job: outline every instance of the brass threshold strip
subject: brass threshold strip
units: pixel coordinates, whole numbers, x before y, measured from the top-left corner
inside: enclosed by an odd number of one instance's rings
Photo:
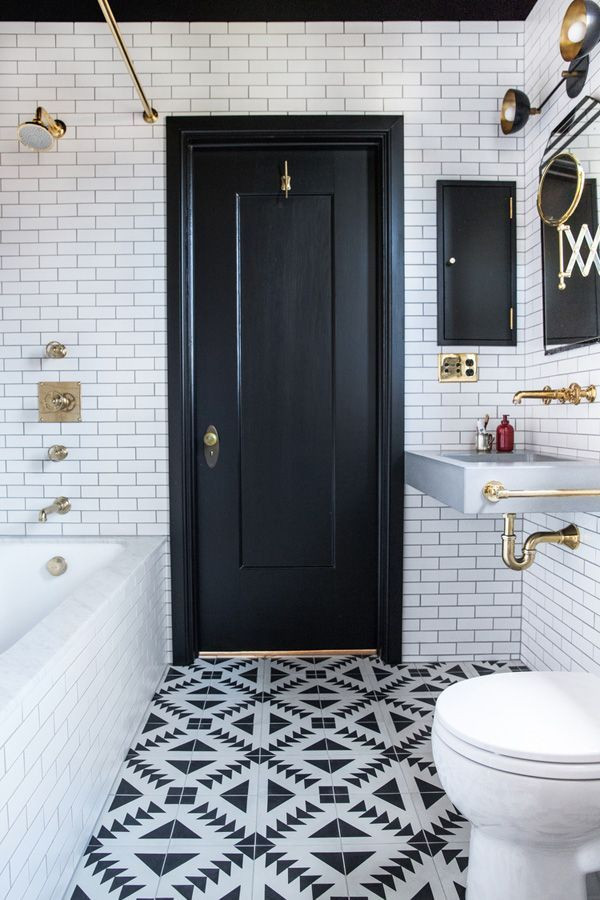
[[[256,650],[231,651],[223,652],[199,652],[196,657],[203,658],[265,658],[286,656],[290,657],[317,656],[339,656],[344,655],[365,656],[376,655],[377,650],[373,648],[367,649],[342,649],[296,650],[268,650],[264,651]]]

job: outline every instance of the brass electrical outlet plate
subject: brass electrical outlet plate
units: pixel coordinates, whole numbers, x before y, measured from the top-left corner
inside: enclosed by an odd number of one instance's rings
[[[39,421],[45,423],[81,422],[81,402],[80,393],[81,387],[80,382],[62,382],[42,382],[38,384],[38,399]]]
[[[475,353],[440,353],[438,356],[438,382],[478,382],[478,355]]]

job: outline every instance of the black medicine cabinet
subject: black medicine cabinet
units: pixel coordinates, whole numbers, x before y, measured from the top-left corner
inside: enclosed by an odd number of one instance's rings
[[[493,181],[440,180],[437,184],[437,228],[438,344],[446,346],[473,344],[485,346],[516,346],[516,182]]]

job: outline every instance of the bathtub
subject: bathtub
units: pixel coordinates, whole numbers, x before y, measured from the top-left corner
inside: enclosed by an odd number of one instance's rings
[[[86,597],[79,591],[88,581],[95,582],[103,576],[126,550],[126,543],[119,541],[50,541],[34,539],[20,540],[0,540],[0,571],[2,575],[0,586],[0,654],[3,653],[41,622],[66,598],[78,591],[81,602],[86,603]],[[46,563],[56,555],[64,556],[67,562],[67,571],[62,575],[54,576],[47,570]],[[85,589],[86,595],[89,590],[89,584]]]
[[[0,897],[15,900],[38,897],[40,884],[44,884],[44,900],[61,900],[102,807],[124,755],[165,666],[167,642],[167,549],[164,539],[147,538],[101,539],[56,538],[0,539]],[[68,567],[62,575],[52,576],[45,564],[57,554],[65,558]]]

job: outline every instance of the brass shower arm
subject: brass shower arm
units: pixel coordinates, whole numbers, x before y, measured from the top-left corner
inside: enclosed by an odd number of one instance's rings
[[[150,104],[146,96],[120,31],[118,24],[115,19],[110,6],[107,0],[98,0],[100,8],[116,42],[134,85],[144,108],[143,117],[147,123],[152,124],[157,121],[159,117],[157,112]]]

